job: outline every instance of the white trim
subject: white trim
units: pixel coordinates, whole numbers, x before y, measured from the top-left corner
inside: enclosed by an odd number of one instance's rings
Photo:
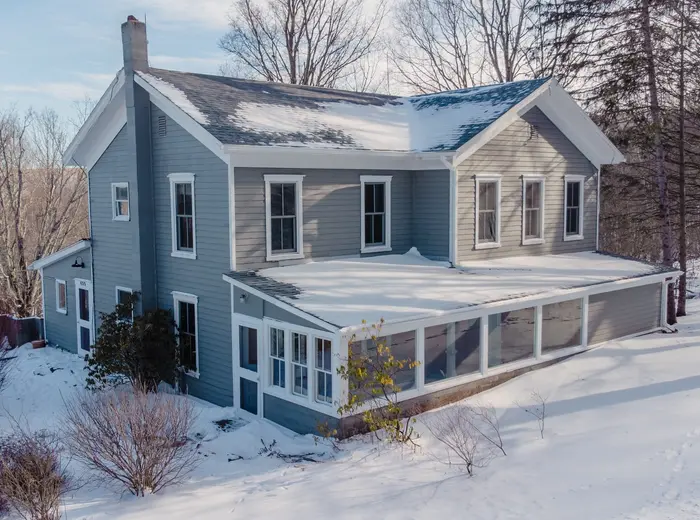
[[[445,156],[441,156],[441,161],[448,169],[450,178],[449,179],[450,192],[449,205],[449,223],[448,227],[449,237],[449,262],[453,265],[457,263],[458,245],[458,221],[457,217],[458,197],[457,191],[458,189],[458,174],[457,169],[451,161]]]
[[[240,380],[243,379],[256,383],[257,387],[257,417],[264,417],[263,374],[263,364],[265,359],[264,348],[264,337],[265,331],[263,320],[235,313],[235,310],[232,315],[232,328],[233,382],[234,386],[233,397],[233,407],[239,413],[252,417],[256,416],[241,408]],[[258,337],[257,353],[258,359],[258,370],[254,371],[240,367],[240,341],[239,330],[241,326],[256,330]],[[234,288],[231,284],[232,310],[233,308],[233,298]]]
[[[236,254],[236,234],[235,201],[235,168],[232,160],[230,161],[228,167],[228,181],[229,225],[230,267],[231,271],[235,271],[237,263]]]
[[[584,220],[585,198],[585,185],[586,177],[582,175],[564,175],[563,212],[563,224],[564,222],[563,237],[563,241],[575,241],[584,239]],[[579,216],[579,233],[574,235],[567,235],[567,188],[569,183],[577,183],[580,185]]]
[[[111,185],[112,214],[112,221],[130,221],[131,208],[130,205],[130,197],[129,182],[112,182]],[[127,192],[127,196],[126,200],[127,206],[127,215],[117,215],[117,207],[116,203],[118,199],[116,197],[116,188],[126,188]]]
[[[35,261],[28,267],[28,270],[40,270],[55,263],[84,250],[90,248],[91,245],[90,240],[81,240],[74,244],[56,252]]]
[[[228,153],[224,152],[222,143],[173,102],[148,82],[146,78],[142,77],[141,73],[137,72],[133,75],[135,83],[142,87],[150,95],[150,101],[159,108],[186,131],[228,165],[229,159]]]
[[[171,223],[171,256],[179,258],[193,259],[197,259],[196,220],[195,173],[172,173],[168,175],[170,187],[170,201],[171,213],[170,217]],[[177,212],[176,189],[176,184],[189,184],[191,185],[192,191],[192,216],[193,244],[192,251],[185,251],[178,249],[177,228],[176,210]]]
[[[533,354],[535,359],[540,360],[542,357],[542,339],[543,317],[543,306],[538,304],[535,308],[535,319],[534,342],[534,352]]]
[[[501,235],[501,175],[495,174],[477,174],[475,177],[475,216],[474,239],[474,249],[486,249],[499,248],[501,245],[500,241]],[[494,242],[479,242],[479,187],[482,182],[488,183],[492,182],[496,182],[496,234]]]
[[[278,261],[304,258],[303,221],[303,195],[302,197],[304,175],[280,174],[266,174],[264,177],[265,189],[266,259],[268,261]],[[296,224],[297,229],[296,238],[296,252],[273,253],[272,248],[271,225],[271,204],[270,185],[279,183],[295,184]]]
[[[388,252],[392,250],[391,243],[391,229],[392,225],[391,200],[391,186],[392,176],[360,175],[361,204],[360,219],[361,243],[360,251],[363,253]],[[365,243],[365,183],[371,183],[384,184],[385,207],[384,216],[384,228],[385,235],[384,240],[384,244],[367,246]]]
[[[425,387],[425,327],[418,327],[415,331],[415,358],[417,365],[414,371],[415,373],[415,385],[416,389],[421,390]]]
[[[601,173],[600,169],[597,169],[595,174],[597,183],[596,194],[596,251],[600,250],[599,244],[600,226],[600,210],[601,206],[600,202],[601,180]]]
[[[669,284],[665,279],[662,284],[661,291],[662,289],[661,298],[661,303],[660,316],[660,320],[659,327],[668,327],[668,312],[667,308],[668,302],[668,286]]]
[[[200,351],[200,339],[198,319],[198,297],[192,294],[176,291],[172,291],[171,293],[173,297],[173,310],[174,320],[178,328],[180,323],[179,308],[178,302],[190,303],[194,305],[195,315],[195,323],[196,371],[186,370],[185,374],[194,378],[199,378],[200,374],[200,361],[199,357]]]
[[[580,337],[581,346],[586,347],[588,346],[588,332],[589,310],[589,295],[584,295],[582,299],[581,331],[581,339]]]
[[[46,313],[46,295],[45,280],[43,270],[40,270],[41,288],[42,311],[42,315],[44,319],[42,321],[43,335],[43,339],[48,343],[47,333],[47,329],[46,322],[47,324]]]
[[[95,340],[95,332],[94,328],[95,322],[93,296],[93,286],[92,281],[84,279],[74,278],[75,294],[76,328],[77,353],[88,353],[90,352],[81,348],[81,341],[80,328],[89,328],[90,334],[90,340],[91,346],[94,346]],[[88,291],[88,310],[90,318],[90,321],[81,320],[80,315],[80,303],[79,292],[81,288]],[[79,286],[84,283],[83,287]]]
[[[521,207],[522,215],[522,234],[521,245],[529,245],[544,244],[545,242],[544,236],[545,222],[545,201],[546,185],[545,187],[546,177],[543,175],[539,175],[524,174],[522,177],[522,203]],[[540,183],[540,194],[539,221],[540,237],[534,238],[526,238],[525,232],[526,230],[526,183]]]
[[[65,280],[59,279],[55,279],[55,295],[56,311],[65,315],[67,315],[68,297],[67,288],[67,284]],[[64,296],[64,307],[62,308],[60,307],[59,298],[59,285],[63,285],[65,293]]]

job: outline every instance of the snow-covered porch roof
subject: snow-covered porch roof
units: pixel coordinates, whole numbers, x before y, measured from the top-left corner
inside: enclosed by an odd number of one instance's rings
[[[352,258],[313,262],[246,273],[236,272],[225,274],[225,279],[267,300],[295,310],[332,326],[337,330],[351,331],[361,328],[363,323],[372,324],[384,320],[385,325],[399,324],[429,318],[439,318],[469,310],[481,310],[485,307],[497,307],[512,303],[522,306],[543,304],[548,299],[580,298],[586,294],[620,289],[631,286],[657,282],[679,275],[678,271],[656,265],[594,252],[554,255],[519,257],[467,262],[456,268],[446,263],[425,259],[414,249],[403,255],[391,255],[366,258]]]

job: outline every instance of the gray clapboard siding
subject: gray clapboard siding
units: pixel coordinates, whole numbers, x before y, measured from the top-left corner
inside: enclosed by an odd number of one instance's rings
[[[539,109],[534,108],[486,144],[457,168],[458,178],[458,261],[464,261],[512,256],[555,254],[594,250],[596,241],[596,230],[597,184],[594,167],[585,157],[554,125]],[[475,250],[475,174],[501,174],[501,219],[500,236],[501,248]],[[544,244],[534,245],[522,245],[522,178],[523,174],[537,174],[545,176],[545,209]],[[587,176],[584,187],[584,213],[583,240],[573,241],[564,241],[564,175],[582,175]],[[535,126],[538,135],[530,140],[530,124]]]
[[[661,317],[661,284],[657,283],[595,295],[589,298],[588,323],[588,343],[591,345],[647,331],[659,326]]]
[[[338,419],[289,401],[284,400],[268,394],[263,394],[264,406],[263,413],[265,418],[283,426],[299,434],[318,434],[318,426],[321,424],[326,424],[331,428],[337,428],[339,423]]]
[[[423,256],[439,259],[449,259],[449,225],[450,213],[449,209],[450,191],[450,170],[434,170],[432,171],[419,171],[413,172],[413,244]]]
[[[152,105],[152,153],[154,184],[154,206],[156,218],[155,238],[158,306],[173,309],[173,290],[198,296],[198,319],[199,379],[187,377],[187,391],[193,395],[221,405],[231,406],[233,397],[232,383],[231,317],[230,285],[222,279],[222,274],[230,269],[230,254],[228,206],[228,166],[156,107]],[[195,224],[197,259],[172,258],[170,185],[168,173],[194,172]],[[161,116],[166,117],[167,134],[159,136],[157,119]]]
[[[392,175],[392,252],[402,254],[412,246],[412,177],[410,172],[392,171],[321,170],[235,168],[236,253],[238,270],[255,269],[278,266],[279,262],[266,262],[266,251],[264,181],[264,174],[305,174],[302,187],[303,211],[304,254],[307,259],[356,255],[360,254],[361,228],[361,204],[360,175]]]
[[[91,252],[89,248],[75,255],[59,261],[43,269],[43,293],[45,314],[44,316],[47,340],[51,344],[77,354],[77,324],[75,279],[91,280],[90,272]],[[61,313],[56,310],[56,279],[66,281],[66,314]],[[75,256],[81,256],[85,264],[85,268],[77,268],[71,267],[75,260]]]

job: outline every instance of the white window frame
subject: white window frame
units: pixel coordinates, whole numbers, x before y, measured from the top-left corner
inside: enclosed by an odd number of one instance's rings
[[[292,394],[293,394],[302,398],[306,398],[310,392],[309,384],[312,380],[309,373],[309,335],[303,332],[293,331],[289,331],[290,337],[290,346],[291,350],[290,354],[291,366],[291,374],[290,385]],[[306,338],[306,356],[305,363],[298,362],[294,358],[294,335],[302,336]],[[299,367],[302,371],[306,369],[307,376],[306,380],[307,384],[306,390],[306,394],[302,393],[297,393],[295,390],[295,367]]]
[[[132,289],[121,286],[116,286],[115,289],[115,301],[117,306],[119,303],[119,293],[121,292],[125,292],[133,295],[133,291]],[[131,318],[131,322],[133,322],[134,314],[133,307],[132,309]]]
[[[501,175],[491,174],[477,174],[475,177],[475,216],[474,237],[475,249],[489,249],[502,247],[500,242],[501,236]],[[493,242],[479,242],[479,190],[481,182],[485,183],[490,182],[496,182],[496,240]]]
[[[130,197],[129,182],[117,182],[115,183],[111,183],[112,220],[117,221],[130,221]],[[126,201],[127,205],[127,215],[117,215],[117,200],[122,201],[122,199],[116,199],[116,192],[117,188],[127,188],[127,197]]]
[[[333,344],[332,340],[324,338],[319,336],[320,337],[314,337],[313,350],[314,365],[313,380],[313,395],[314,401],[318,403],[331,405],[333,402],[333,364],[332,360],[333,354]],[[327,370],[324,368],[316,365],[316,340],[326,341],[330,342],[331,356],[331,367]],[[317,393],[318,389],[318,382],[319,372],[325,375],[327,374],[331,376],[331,392],[330,401],[320,400]]]
[[[287,372],[288,372],[288,365],[287,358],[289,357],[288,353],[289,335],[288,330],[281,327],[270,326],[267,330],[269,345],[268,357],[270,362],[268,365],[270,386],[283,390],[287,390],[289,380]],[[274,329],[282,333],[283,337],[282,347],[283,351],[282,358],[278,355],[273,355],[272,350],[272,346],[270,341],[271,337],[271,332]],[[276,361],[282,363],[281,377],[285,381],[283,386],[274,383],[274,367]]]
[[[304,258],[303,221],[303,201],[302,192],[304,175],[280,174],[264,174],[265,192],[266,240],[266,261],[277,261],[299,259]],[[296,251],[292,252],[278,253],[273,253],[272,249],[271,216],[271,200],[270,185],[279,183],[296,184],[295,188],[296,222],[297,226],[296,235],[297,240],[296,245]]]
[[[186,370],[185,374],[195,378],[199,378],[200,372],[200,341],[198,319],[198,297],[192,294],[176,291],[172,291],[173,301],[173,307],[174,321],[179,328],[180,320],[179,302],[194,304],[195,314],[195,329],[196,349],[195,353],[196,363],[196,371]],[[178,336],[178,348],[179,346],[179,334]]]
[[[170,186],[171,218],[171,256],[179,258],[193,259],[197,259],[196,220],[195,173],[173,173],[168,175]],[[178,249],[177,227],[177,211],[176,188],[176,184],[187,184],[188,182],[191,186],[192,192],[192,198],[193,244],[192,251],[184,251]]]
[[[67,315],[67,299],[68,301],[67,285],[66,281],[61,279],[55,279],[55,295],[56,311],[62,314]],[[59,292],[59,286],[64,286],[64,307],[62,308],[60,307]]]
[[[544,234],[545,214],[545,199],[546,187],[545,183],[546,179],[544,175],[522,175],[522,245],[527,245],[544,244],[545,242]],[[526,187],[527,183],[540,183],[540,189],[539,225],[541,237],[536,238],[526,238]]]
[[[584,227],[585,192],[584,194],[586,177],[582,175],[565,175],[564,180],[563,207],[563,241],[570,241],[583,240],[584,236],[583,231]],[[579,233],[574,235],[567,235],[567,187],[569,183],[579,183],[580,187],[580,207],[578,223],[579,229]]]
[[[383,176],[361,175],[360,179],[361,183],[361,209],[360,213],[361,245],[361,253],[388,252],[392,250],[391,243],[391,186],[392,176]],[[365,234],[365,184],[380,184],[384,184],[385,205],[384,208],[385,221],[384,238],[384,244],[380,245],[368,245],[365,243],[366,239]]]

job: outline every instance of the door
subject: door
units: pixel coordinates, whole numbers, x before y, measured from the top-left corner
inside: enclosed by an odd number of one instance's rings
[[[260,375],[262,368],[263,324],[261,320],[234,314],[233,319],[234,328],[233,339],[233,355],[234,407],[238,410],[256,416],[262,416],[262,385]]]
[[[89,353],[94,343],[94,330],[93,326],[94,322],[92,298],[92,282],[82,279],[75,279],[76,295],[77,339],[78,353]]]

